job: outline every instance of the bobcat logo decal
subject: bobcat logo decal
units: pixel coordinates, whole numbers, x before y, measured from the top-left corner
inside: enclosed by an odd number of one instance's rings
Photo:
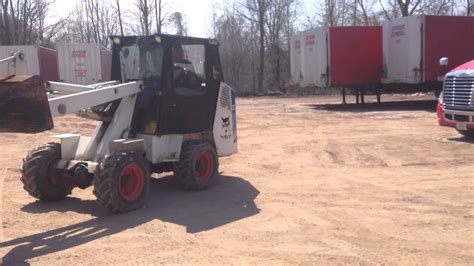
[[[232,134],[230,130],[231,123],[230,121],[230,117],[225,117],[227,118],[221,117],[222,123],[222,128],[224,132],[224,134],[220,136],[220,137],[224,139],[228,139],[232,137]]]

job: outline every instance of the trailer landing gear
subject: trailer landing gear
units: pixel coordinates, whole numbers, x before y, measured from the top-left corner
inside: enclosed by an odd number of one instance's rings
[[[356,99],[356,103],[357,105],[362,104],[362,105],[365,104],[365,88],[353,88],[351,90],[354,95]],[[341,90],[342,98],[342,102],[345,106],[347,104],[346,97],[346,88],[343,87]],[[378,88],[376,91],[377,103],[380,103],[381,101],[381,92]]]

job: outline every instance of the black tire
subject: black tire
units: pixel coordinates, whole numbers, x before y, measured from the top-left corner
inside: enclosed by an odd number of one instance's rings
[[[128,212],[139,208],[143,206],[146,197],[148,193],[150,174],[149,166],[145,159],[141,155],[131,152],[126,153],[120,153],[109,155],[99,162],[96,172],[94,182],[94,194],[97,198],[99,205],[103,206],[115,213],[119,213]]]
[[[24,189],[32,196],[43,201],[56,201],[64,199],[74,189],[75,185],[72,181],[61,175],[61,174],[56,168],[56,164],[61,158],[61,145],[57,143],[48,143],[30,151],[23,161],[23,165],[21,169],[21,181],[24,185]]]
[[[218,174],[218,168],[219,164],[217,154],[215,148],[211,145],[209,143],[197,141],[183,143],[183,146],[179,162],[175,164],[174,171],[174,175],[180,182],[185,189],[192,190],[202,190],[207,188],[213,184]]]
[[[472,140],[474,140],[474,130],[470,129],[466,130],[468,131],[460,130],[456,130],[467,139]]]

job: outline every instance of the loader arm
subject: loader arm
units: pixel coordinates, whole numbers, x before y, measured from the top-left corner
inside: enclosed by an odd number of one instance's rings
[[[52,117],[56,117],[80,111],[87,108],[96,106],[123,98],[132,95],[139,93],[141,90],[141,84],[138,82],[131,82],[117,85],[111,85],[96,89],[90,86],[84,86],[62,83],[54,83],[52,87],[61,92],[70,92],[75,90],[77,93],[52,98],[48,100],[50,110]],[[110,84],[114,84],[117,82],[113,82]]]
[[[116,81],[102,83],[86,86],[55,82],[47,82],[48,94],[46,92],[45,85],[39,76],[16,76],[0,76],[0,132],[25,133],[38,133],[52,129],[54,126],[52,118],[80,111],[87,108],[115,101],[140,92],[142,87],[141,82],[132,82],[120,84]]]

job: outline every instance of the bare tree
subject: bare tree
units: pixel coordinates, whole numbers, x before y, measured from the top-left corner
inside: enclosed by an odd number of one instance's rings
[[[467,16],[471,16],[474,9],[474,1],[472,0],[465,0],[467,1],[466,6],[466,14]]]
[[[154,6],[152,0],[136,0],[135,3],[136,11],[134,14],[137,19],[138,17],[139,25],[139,34],[148,35],[150,35],[152,31],[152,25]]]
[[[276,89],[284,91],[285,84],[287,75],[285,71],[283,71],[283,62],[289,62],[289,54],[283,50],[289,47],[289,36],[284,33],[286,33],[285,28],[292,19],[290,10],[295,6],[296,1],[292,0],[274,0],[268,4],[267,17],[265,21],[267,30],[266,39],[267,54],[270,71],[270,77],[268,80],[267,84],[269,88]]]
[[[400,11],[398,7],[398,0],[387,0],[386,3],[384,4],[385,1],[381,0],[378,0],[382,10],[382,12],[384,19],[388,20],[389,19],[398,18],[400,15]]]
[[[121,35],[123,36],[124,34],[122,19],[122,17],[120,5],[120,0],[116,0],[117,10],[119,23]]]
[[[32,44],[47,44],[52,36],[57,33],[59,25],[63,25],[65,20],[64,19],[60,19],[50,25],[46,25],[46,18],[48,15],[49,9],[53,2],[52,0],[25,0],[21,1],[5,0],[0,0],[0,43],[4,45],[15,44],[25,45]]]
[[[265,40],[266,30],[265,23],[267,12],[270,6],[271,0],[248,0],[245,2],[239,4],[246,12],[242,12],[238,11],[239,15],[240,15],[248,19],[250,22],[255,24],[258,30],[259,40],[259,54],[258,75],[258,79],[257,92],[263,93],[264,89],[265,57]],[[236,9],[239,10],[240,8]]]
[[[421,4],[420,5],[420,11],[422,14],[431,15],[453,15],[454,13],[455,0],[423,0]]]
[[[398,5],[401,12],[402,16],[409,16],[414,14],[417,9],[418,9],[421,2],[421,0],[397,0]]]
[[[155,0],[155,13],[156,25],[156,29],[157,33],[162,33],[162,29],[164,25],[168,15],[167,15],[165,10],[166,8],[166,2],[165,4],[163,0]]]
[[[178,35],[183,36],[187,36],[188,34],[187,26],[184,15],[180,12],[176,12],[172,14],[169,19],[171,25],[172,24],[173,25],[176,31],[175,34]]]
[[[108,1],[90,0],[86,0],[81,2],[77,2],[76,6],[69,17],[65,26],[61,28],[56,35],[55,40],[76,42],[86,42],[84,43],[95,42],[107,46],[109,42],[109,36],[112,35],[118,34],[120,30],[120,25],[118,13],[112,3]]]
[[[0,0],[0,2],[2,10],[2,26],[1,24],[2,32],[2,44],[7,45],[11,44],[10,27],[10,16],[8,10],[9,1],[7,0]]]
[[[240,92],[249,91],[249,88],[254,86],[253,81],[253,69],[246,66],[251,66],[254,58],[254,49],[252,49],[252,37],[246,29],[247,29],[246,21],[242,18],[237,16],[231,12],[227,12],[217,19],[215,27],[216,27],[216,36],[220,42],[220,54],[224,75],[226,77],[226,81],[232,86],[239,89]]]

